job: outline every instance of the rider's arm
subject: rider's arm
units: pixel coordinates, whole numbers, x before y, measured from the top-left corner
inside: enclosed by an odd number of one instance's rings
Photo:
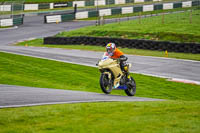
[[[127,57],[123,55],[120,56],[120,61],[127,61],[128,57]]]

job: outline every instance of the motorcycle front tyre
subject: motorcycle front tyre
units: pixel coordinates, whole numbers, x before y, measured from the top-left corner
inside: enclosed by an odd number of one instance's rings
[[[112,90],[112,86],[110,82],[109,81],[108,75],[103,73],[102,72],[100,79],[100,86],[102,91],[106,94],[110,94]]]
[[[136,92],[136,84],[135,80],[131,77],[131,81],[128,82],[127,85],[128,88],[125,90],[124,90],[127,95],[130,96],[134,96]]]

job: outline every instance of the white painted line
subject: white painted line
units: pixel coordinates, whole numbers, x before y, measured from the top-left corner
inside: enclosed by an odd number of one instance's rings
[[[149,74],[141,72],[139,72],[129,71],[132,73],[141,74],[154,77],[163,78],[168,80],[166,81],[175,81],[185,83],[193,84],[200,85],[200,82],[199,81],[189,80],[185,79],[175,78],[164,76],[157,75],[153,74]]]
[[[53,59],[44,57],[29,55],[30,54],[25,54],[14,52],[9,52],[5,50],[1,50],[0,48],[0,51],[7,53],[15,54],[20,55],[31,57],[33,57],[37,58],[50,60],[62,62],[69,63],[73,64],[82,65],[93,67],[98,67],[94,65],[90,65],[85,63],[79,63],[68,61],[63,60]]]
[[[146,101],[144,102],[153,101],[166,101],[163,99],[158,99],[148,98],[140,97],[142,99],[138,99],[139,97],[136,97],[136,99],[128,100],[121,100],[117,99],[107,100],[94,100],[80,101],[76,101],[60,102],[52,102],[42,103],[28,104],[16,105],[12,105],[0,106],[0,108],[11,108],[22,107],[37,106],[46,105],[61,104],[77,103],[83,103],[98,102],[132,102],[137,101],[135,102],[140,101]]]
[[[191,80],[182,79],[176,78],[171,78],[173,79],[168,79],[168,81],[181,82],[182,83],[195,84],[200,85],[200,82]]]
[[[177,61],[175,60],[180,61],[194,62],[200,63],[200,61],[191,60],[187,59],[179,59],[166,57],[159,57],[151,56],[137,55],[133,55],[136,56],[144,57],[149,58],[147,57],[155,58],[168,60],[172,60]],[[130,54],[126,54],[126,55],[130,55],[131,56]],[[164,56],[164,52],[163,50],[163,54]]]

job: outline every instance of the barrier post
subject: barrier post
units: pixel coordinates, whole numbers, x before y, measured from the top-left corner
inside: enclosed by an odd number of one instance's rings
[[[139,12],[139,24],[141,24],[141,12]]]
[[[165,57],[168,57],[168,52],[169,51],[165,50]]]
[[[120,15],[119,13],[118,23],[120,24]]]
[[[164,24],[164,12],[162,15],[162,24]]]
[[[189,23],[192,24],[192,8],[190,12]]]

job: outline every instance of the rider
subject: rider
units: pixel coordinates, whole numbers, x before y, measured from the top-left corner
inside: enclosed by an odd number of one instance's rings
[[[112,59],[119,59],[120,63],[120,66],[122,71],[127,72],[128,79],[129,78],[130,78],[128,70],[127,66],[128,67],[126,64],[127,59],[129,59],[123,54],[125,53],[121,52],[118,48],[117,49],[115,43],[108,43],[106,46],[107,53],[105,54],[109,55]]]

